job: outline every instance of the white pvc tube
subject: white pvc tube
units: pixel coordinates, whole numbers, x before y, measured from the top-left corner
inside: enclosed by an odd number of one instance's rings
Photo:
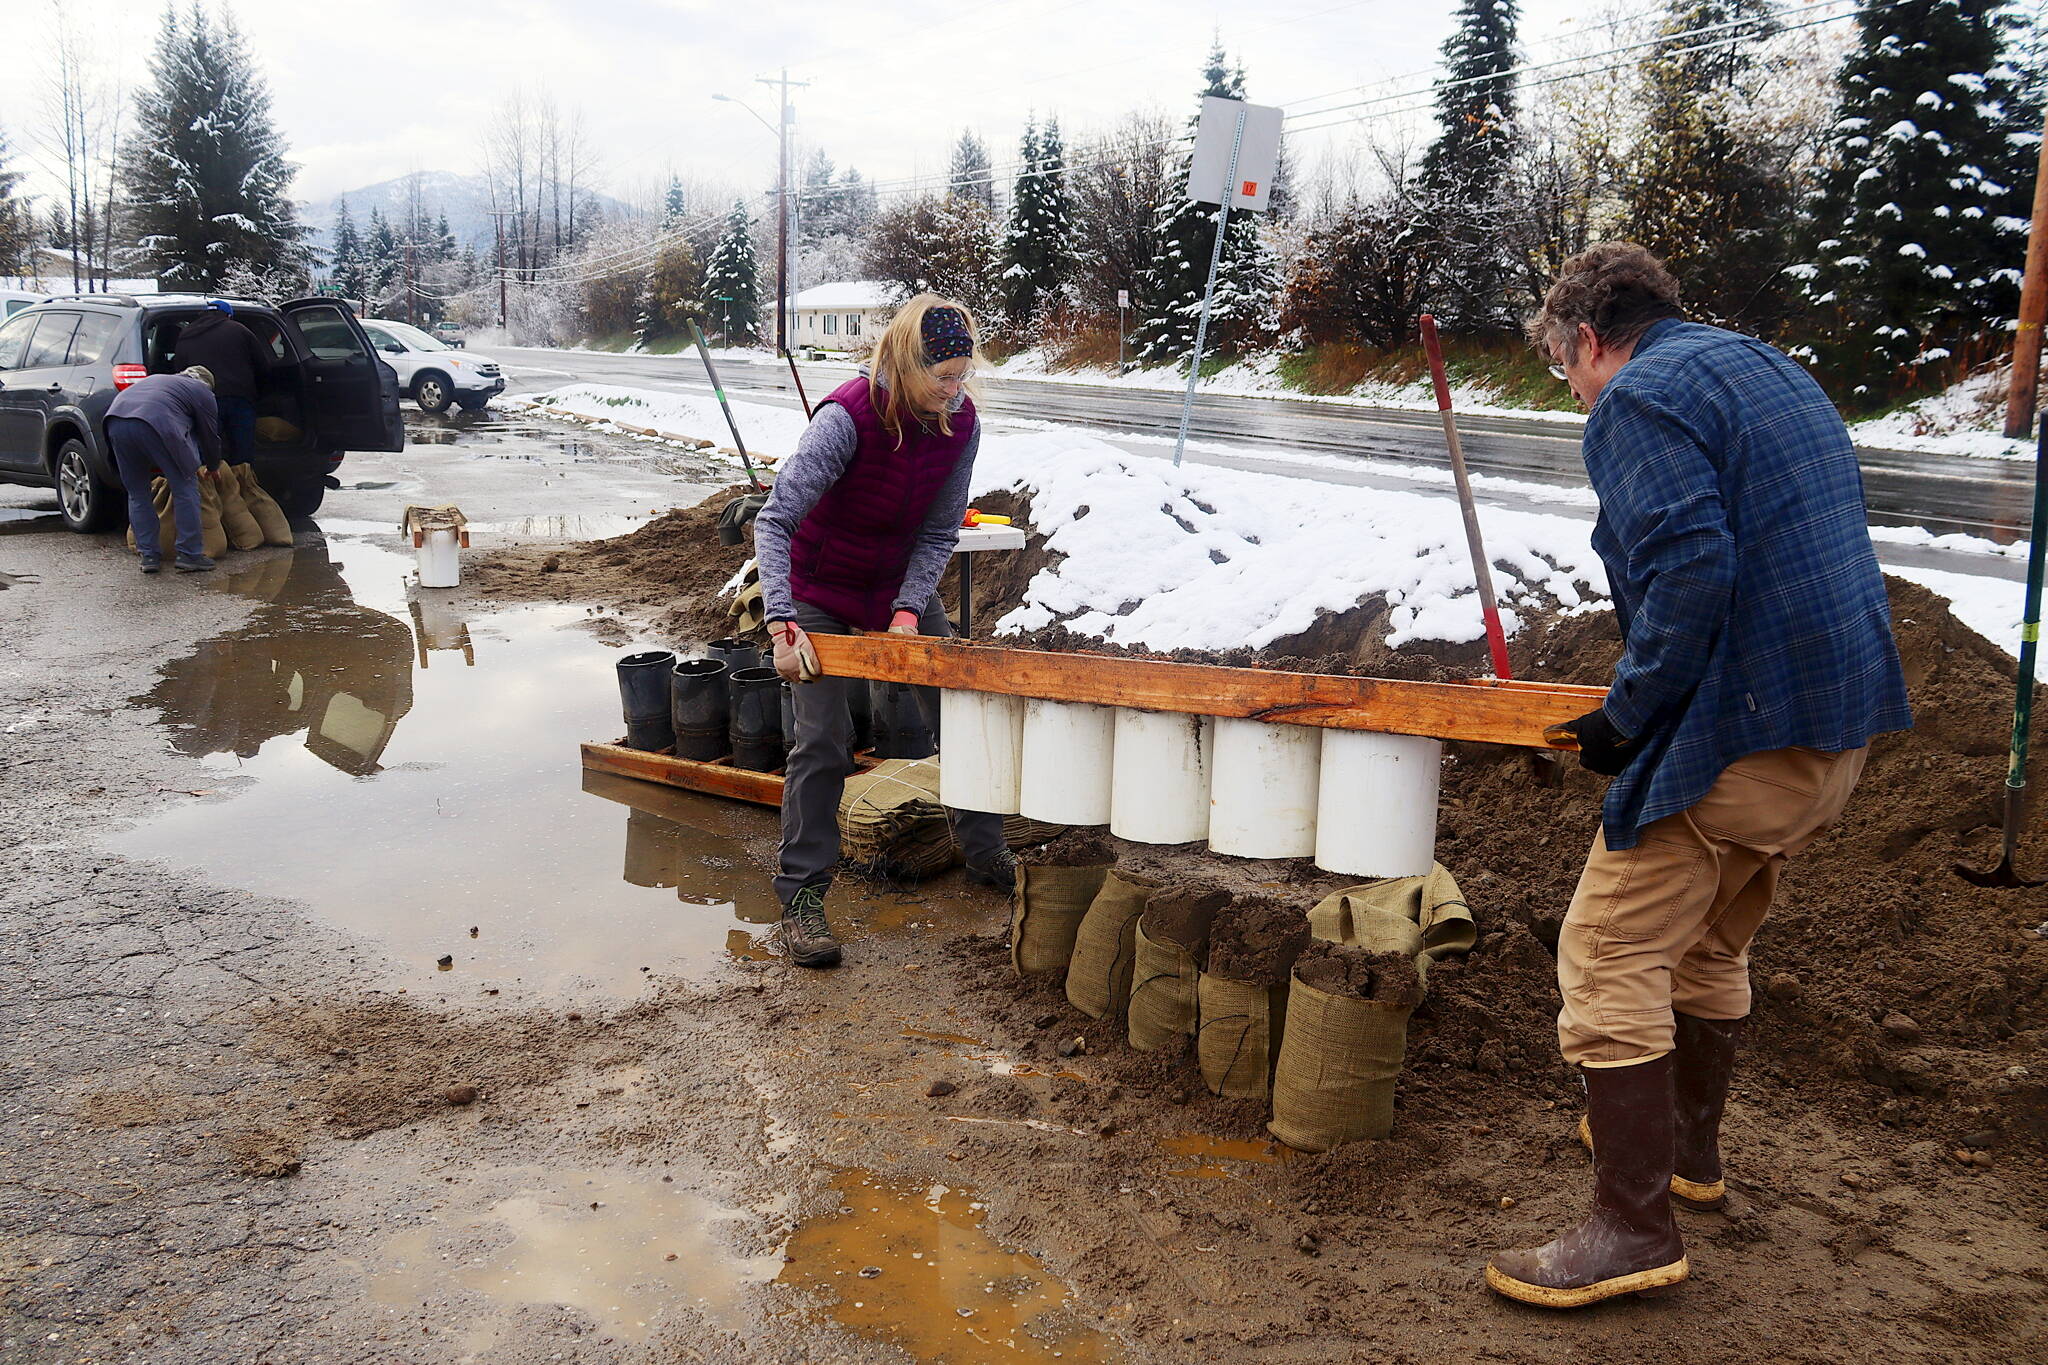
[[[947,689],[941,691],[940,788],[941,802],[952,809],[1014,815],[1019,809],[1024,706],[1022,697]]]
[[[1315,860],[1318,867],[1337,873],[1375,878],[1427,875],[1433,864],[1442,758],[1442,742],[1431,738],[1371,732],[1325,730],[1322,738]]]
[[[431,529],[424,532],[424,543],[415,549],[419,586],[434,588],[450,588],[458,585],[460,575],[458,533],[453,529]]]
[[[1274,724],[1233,718],[1219,718],[1216,727],[1211,786],[1210,849],[1216,853],[1253,858],[1310,856],[1316,849],[1317,802],[1321,734],[1313,727]]]
[[[1024,708],[1019,810],[1026,818],[1070,825],[1103,825],[1111,821],[1112,767],[1116,711],[1106,706],[1029,699]]]
[[[1195,715],[1118,709],[1115,722],[1111,832],[1117,837],[1143,843],[1174,844],[1206,840],[1210,829],[1210,761],[1214,730],[1214,718]]]

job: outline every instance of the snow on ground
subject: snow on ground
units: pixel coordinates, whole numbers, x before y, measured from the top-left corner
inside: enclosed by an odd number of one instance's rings
[[[1320,611],[1340,612],[1377,593],[1392,607],[1389,647],[1413,641],[1471,642],[1483,632],[1457,503],[1439,493],[1360,488],[1287,473],[1185,465],[1120,449],[1094,433],[1034,424],[987,427],[975,469],[974,493],[1013,487],[1030,498],[1032,523],[1059,559],[1032,579],[1023,605],[999,623],[998,631],[1028,631],[1054,622],[1114,642],[1158,650],[1256,648],[1311,627]],[[1603,609],[1608,587],[1584,517],[1488,506],[1479,514],[1508,632],[1519,630],[1522,608]],[[532,396],[532,402],[605,422],[724,442],[730,437],[714,397],[579,383]],[[1931,569],[1887,567],[1953,601],[1959,618],[2011,653],[2018,649],[2021,584]],[[751,448],[778,454],[792,450],[807,422],[793,409],[736,401],[732,407]],[[1980,538],[1882,526],[1871,533],[1879,542],[2024,558],[2026,544],[2000,546]]]
[[[1850,424],[1851,436],[1862,446],[2010,460],[2032,460],[2035,453],[2032,439],[2009,439],[2001,435],[2011,372],[2003,367],[1968,378],[1937,395],[1907,405],[1883,416]]]

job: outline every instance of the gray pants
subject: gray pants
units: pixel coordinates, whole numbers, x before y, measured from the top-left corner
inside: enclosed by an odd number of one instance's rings
[[[867,685],[864,680],[828,677],[792,686],[796,735],[786,770],[781,809],[780,873],[774,878],[775,891],[785,906],[798,889],[812,885],[829,886],[841,853],[838,811],[848,770],[848,759],[853,733],[848,688]],[[981,865],[1005,847],[1000,814],[947,811],[955,840],[969,864]],[[812,635],[853,633],[846,623],[800,601],[796,607],[796,624]],[[925,635],[949,637],[955,634],[935,595],[921,613],[920,630]],[[936,740],[940,733],[937,689],[921,686],[913,690],[925,720]]]

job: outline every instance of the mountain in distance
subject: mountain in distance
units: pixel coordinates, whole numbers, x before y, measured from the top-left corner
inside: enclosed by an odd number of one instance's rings
[[[408,201],[409,183],[416,178],[420,181],[420,197],[431,220],[444,211],[457,244],[475,246],[480,254],[488,256],[495,244],[490,188],[486,176],[445,171],[422,171],[359,188],[322,200],[299,203],[300,221],[313,231],[309,241],[323,253],[330,243],[337,200],[345,199],[358,230],[366,230],[371,209],[379,209],[395,223],[403,218]],[[578,195],[610,219],[629,212],[627,204],[579,186]]]

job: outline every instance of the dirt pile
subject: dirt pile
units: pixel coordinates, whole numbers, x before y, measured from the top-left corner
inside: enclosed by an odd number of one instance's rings
[[[1116,842],[1101,830],[1080,828],[1068,832],[1045,844],[1022,851],[1019,855],[1021,861],[1031,866],[1054,867],[1105,867],[1115,862],[1117,855]]]
[[[1299,953],[1308,946],[1310,935],[1303,907],[1292,898],[1267,895],[1241,895],[1215,911],[1210,927],[1208,973],[1238,981],[1277,986],[1286,982]]]
[[[1371,951],[1321,940],[1313,940],[1300,951],[1293,970],[1298,979],[1327,993],[1401,1006],[1413,1006],[1423,998],[1422,982],[1412,960],[1397,953]]]
[[[1177,884],[1163,887],[1150,898],[1141,919],[1141,926],[1147,937],[1158,943],[1171,943],[1201,956],[1208,942],[1214,917],[1231,899],[1227,892],[1194,884]]]

